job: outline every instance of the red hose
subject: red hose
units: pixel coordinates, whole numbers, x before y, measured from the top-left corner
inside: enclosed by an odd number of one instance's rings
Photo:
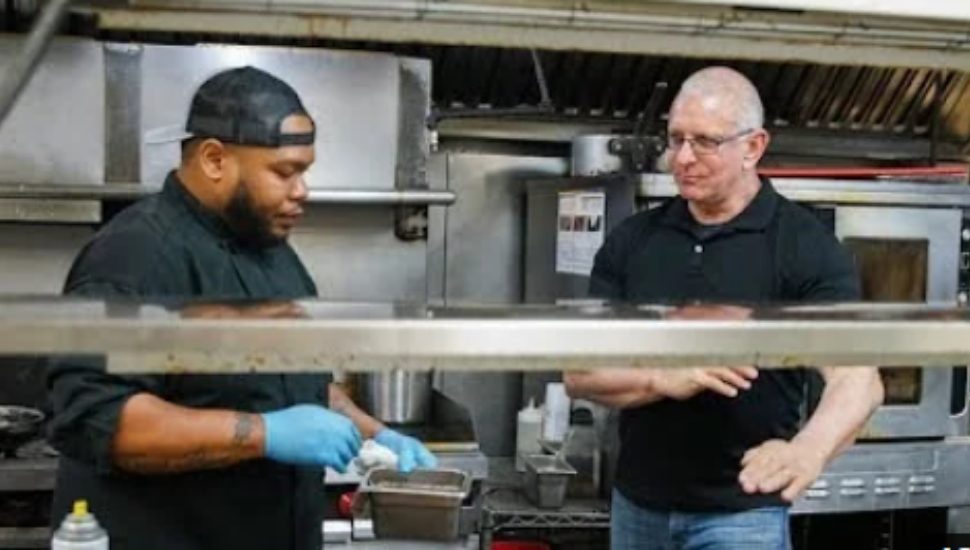
[[[766,177],[787,178],[830,178],[853,179],[865,179],[903,177],[945,177],[962,178],[965,182],[968,178],[968,165],[962,164],[947,164],[943,165],[920,167],[767,167],[759,168],[758,173]]]

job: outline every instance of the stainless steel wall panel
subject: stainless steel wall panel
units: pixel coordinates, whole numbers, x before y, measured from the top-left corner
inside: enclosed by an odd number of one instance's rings
[[[460,198],[448,211],[447,236],[447,266],[445,296],[448,301],[499,303],[521,303],[523,296],[524,191],[526,179],[560,176],[568,172],[568,162],[562,158],[518,157],[507,155],[463,154],[449,154],[448,160],[449,188]]]
[[[625,219],[633,214],[635,187],[629,178],[622,176],[610,176],[598,178],[538,179],[528,182],[528,208],[526,224],[525,289],[525,302],[530,303],[552,303],[561,299],[586,299],[589,295],[589,276],[585,274],[560,272],[557,266],[557,244],[560,193],[567,191],[602,191],[605,199],[604,238]]]
[[[482,452],[489,456],[513,456],[515,447],[516,427],[516,416],[521,398],[521,384],[522,376],[516,373],[482,373],[447,371],[441,374],[438,389],[467,408],[472,417]]]
[[[315,281],[321,297],[330,300],[370,300],[423,302],[425,298],[426,247],[423,241],[405,243],[396,238],[393,231],[393,210],[387,208],[311,206],[292,236],[292,241]]]
[[[424,242],[402,243],[393,235],[393,211],[388,208],[311,206],[292,238],[293,243],[318,286],[321,297],[332,300],[371,300],[424,302],[426,294],[425,278],[426,260]],[[69,266],[93,230],[90,226],[19,225],[9,226],[0,232],[0,294],[19,293],[38,294],[59,293]],[[41,206],[30,200],[29,214],[63,206],[69,210],[60,214],[58,220],[68,215],[78,217],[77,221],[94,221],[85,218],[86,214],[100,214],[100,205],[91,210],[89,201],[45,201]],[[5,206],[15,209],[15,200],[0,201],[0,219],[15,214],[14,209],[6,213]]]
[[[431,178],[433,187],[445,186],[458,196],[458,202],[432,218],[432,231],[428,246],[429,270],[429,296],[441,297],[447,302],[476,302],[514,304],[522,301],[523,260],[522,262],[524,181],[532,177],[562,175],[569,169],[565,159],[470,153],[443,153],[433,156]],[[439,389],[468,407],[474,420],[483,452],[491,456],[510,456],[514,453],[516,413],[521,401],[522,376],[517,373],[470,373],[449,371],[439,375]],[[436,237],[434,231],[444,231]]]
[[[58,294],[63,286],[64,280],[76,253],[93,233],[93,229],[87,226],[58,226],[37,224],[3,228],[0,233],[0,294],[16,294],[20,293],[41,294]]]
[[[399,95],[399,59],[392,55],[318,50],[244,46],[202,45],[193,47],[146,45],[142,61],[142,96],[141,105],[143,138],[154,136],[159,129],[184,126],[192,93],[206,78],[223,69],[246,65],[251,65],[271,72],[286,81],[298,91],[306,107],[317,123],[316,163],[307,176],[309,187],[362,188],[394,188],[397,154]],[[143,139],[142,148],[141,181],[151,183],[158,182],[178,162],[178,143],[149,144]]]
[[[0,182],[23,184],[57,183],[62,184],[100,184],[104,182],[105,131],[104,126],[104,75],[102,46],[94,41],[61,38],[54,42],[40,63],[14,108],[0,127]],[[14,54],[20,46],[21,37],[0,35],[0,74],[4,73]]]

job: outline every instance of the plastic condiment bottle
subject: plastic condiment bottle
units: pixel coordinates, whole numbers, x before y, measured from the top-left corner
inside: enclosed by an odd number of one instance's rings
[[[524,456],[531,454],[538,454],[542,452],[540,440],[542,425],[542,410],[534,405],[534,399],[530,399],[528,406],[519,411],[517,417],[516,447],[515,466],[517,471],[525,471]]]
[[[562,442],[569,428],[570,399],[563,383],[547,383],[544,407],[544,421],[542,431],[542,440],[549,442]]]

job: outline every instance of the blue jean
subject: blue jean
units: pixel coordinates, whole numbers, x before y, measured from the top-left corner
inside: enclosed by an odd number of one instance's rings
[[[790,550],[789,519],[788,509],[784,507],[767,507],[732,513],[697,513],[658,511],[640,507],[614,490],[612,499],[611,522],[611,550]]]

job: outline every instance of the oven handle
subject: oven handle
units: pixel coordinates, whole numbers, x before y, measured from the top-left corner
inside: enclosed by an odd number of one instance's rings
[[[951,428],[950,432],[955,435],[966,435],[970,434],[970,421],[968,421],[968,412],[970,412],[970,379],[967,366],[958,366],[952,368],[951,381],[952,379],[951,394]]]

